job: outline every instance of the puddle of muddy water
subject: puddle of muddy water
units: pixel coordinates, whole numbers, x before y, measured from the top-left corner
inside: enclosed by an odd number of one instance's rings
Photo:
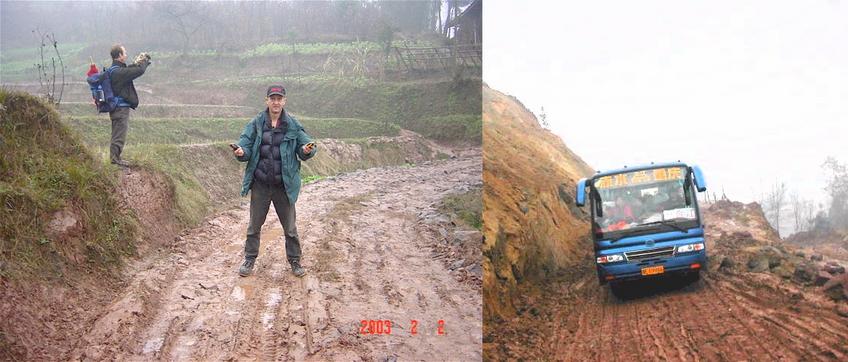
[[[164,339],[163,337],[159,337],[152,339],[145,342],[142,353],[147,354],[153,352],[159,351],[163,345]]]
[[[263,313],[261,321],[265,331],[271,328],[271,322],[272,322],[274,318],[274,314],[271,312],[267,312]]]
[[[231,293],[231,297],[238,301],[242,301],[249,297],[253,294],[254,290],[254,286],[250,284],[242,284],[240,285],[236,285]]]
[[[280,239],[282,237],[283,231],[281,227],[263,227],[260,237],[260,242],[265,243],[271,241]],[[238,253],[244,249],[244,239],[238,239],[229,244],[225,245],[225,251],[229,253]]]
[[[273,288],[270,292],[266,301],[266,305],[267,309],[263,314],[261,319],[264,329],[267,330],[272,327],[272,323],[275,318],[276,314],[276,307],[280,302],[282,298],[282,295],[279,288]]]
[[[275,288],[270,291],[270,293],[266,302],[266,307],[272,308],[279,304],[282,298],[282,296],[279,289]]]

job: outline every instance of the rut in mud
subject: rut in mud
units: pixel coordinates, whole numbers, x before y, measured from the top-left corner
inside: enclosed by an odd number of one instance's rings
[[[515,342],[505,342],[495,350],[487,350],[487,356],[537,358],[564,360],[632,360],[637,361],[668,360],[692,361],[703,360],[846,360],[848,356],[848,325],[845,318],[788,288],[756,279],[768,276],[752,274],[724,275],[706,275],[694,283],[683,278],[669,278],[635,283],[626,288],[621,299],[613,294],[608,287],[600,287],[592,269],[585,267],[581,278],[564,277],[541,294],[530,298],[524,316],[505,328],[503,340],[515,338]],[[541,356],[538,351],[554,351]]]
[[[209,219],[203,226],[183,234],[173,246],[131,265],[130,285],[77,343],[69,358],[93,359],[296,360],[409,359],[481,359],[481,292],[479,282],[468,281],[434,256],[437,231],[421,215],[432,215],[439,201],[450,194],[481,187],[481,157],[478,149],[457,159],[429,162],[419,166],[370,169],[323,180],[304,186],[297,204],[298,226],[308,275],[298,279],[291,274],[286,260],[281,227],[272,208],[263,228],[259,257],[251,277],[238,277],[249,210],[247,204]],[[391,321],[391,334],[361,334],[361,320]]]

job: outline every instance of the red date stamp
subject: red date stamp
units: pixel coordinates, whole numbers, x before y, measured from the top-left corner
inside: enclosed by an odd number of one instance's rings
[[[363,335],[391,335],[393,330],[392,328],[393,324],[391,320],[360,320],[359,333]],[[421,331],[422,327],[418,320],[410,320],[410,326],[409,335],[417,335]],[[435,326],[435,335],[445,335],[445,320],[438,320]]]
[[[382,335],[383,334],[390,335],[392,331],[392,322],[389,320],[360,320],[360,334]]]

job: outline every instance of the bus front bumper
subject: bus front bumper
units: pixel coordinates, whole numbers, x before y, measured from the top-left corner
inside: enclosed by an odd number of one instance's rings
[[[601,284],[614,281],[621,281],[642,279],[672,274],[697,272],[706,267],[706,252],[702,250],[700,251],[677,255],[663,259],[657,260],[638,262],[623,262],[608,264],[596,264],[598,277]]]

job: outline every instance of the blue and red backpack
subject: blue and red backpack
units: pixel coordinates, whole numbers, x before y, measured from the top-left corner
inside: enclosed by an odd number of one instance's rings
[[[114,65],[108,68],[104,68],[102,72],[97,72],[96,66],[92,64],[87,77],[87,82],[89,85],[95,105],[99,113],[106,113],[114,111],[118,106],[129,106],[122,98],[114,94],[111,83],[111,73],[120,66]]]

